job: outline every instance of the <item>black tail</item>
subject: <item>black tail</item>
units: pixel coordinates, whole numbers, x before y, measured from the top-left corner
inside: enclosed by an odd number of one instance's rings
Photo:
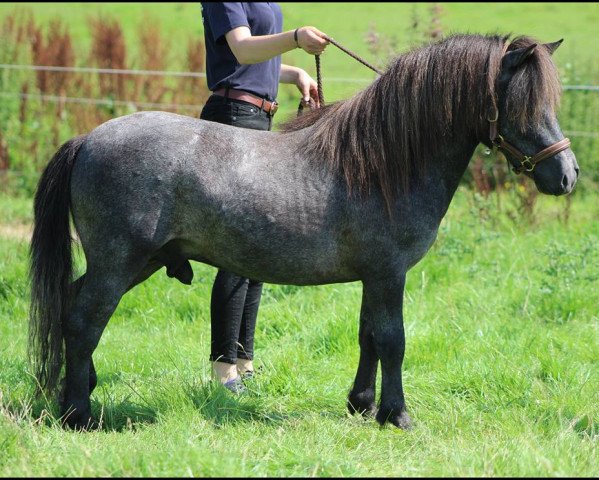
[[[72,273],[70,222],[70,192],[71,174],[75,158],[87,135],[83,135],[71,139],[62,145],[48,164],[40,179],[34,201],[34,227],[30,250],[30,260],[31,298],[29,332],[29,356],[41,389],[51,392],[55,389],[64,360],[63,349],[62,326],[68,314],[70,299],[69,293]]]

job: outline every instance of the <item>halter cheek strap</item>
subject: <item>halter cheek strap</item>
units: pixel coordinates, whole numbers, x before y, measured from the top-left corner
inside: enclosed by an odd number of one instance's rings
[[[492,145],[505,153],[509,153],[508,162],[510,157],[515,160],[517,164],[512,163],[512,170],[517,174],[524,172],[532,172],[537,164],[543,160],[549,158],[570,147],[571,143],[569,139],[565,138],[540,151],[532,156],[525,155],[517,148],[505,140],[498,132],[498,124],[499,112],[497,106],[493,104],[494,114],[493,118],[489,118],[489,137]],[[502,56],[506,54],[509,44],[506,42],[503,47]]]

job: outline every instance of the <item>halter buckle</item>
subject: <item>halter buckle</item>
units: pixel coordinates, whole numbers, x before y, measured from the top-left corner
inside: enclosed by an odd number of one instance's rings
[[[524,158],[516,168],[516,166],[512,166],[512,171],[517,174],[520,174],[525,171],[527,172],[531,172],[534,170],[535,164],[532,163],[531,160],[532,157],[526,156]]]
[[[521,162],[521,168],[528,172],[532,172],[534,170],[535,164],[531,163],[531,158],[533,157],[525,156],[523,160]]]

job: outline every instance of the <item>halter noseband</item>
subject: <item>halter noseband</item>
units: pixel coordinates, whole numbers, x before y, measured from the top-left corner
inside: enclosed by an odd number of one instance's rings
[[[540,151],[532,156],[525,155],[517,148],[505,140],[498,132],[498,111],[496,110],[494,119],[488,119],[490,126],[490,131],[489,135],[492,145],[504,153],[509,153],[512,159],[517,160],[518,164],[512,162],[512,170],[517,174],[524,172],[532,172],[538,163],[570,147],[571,143],[569,139],[565,138]]]
[[[570,147],[571,143],[569,139],[565,138],[540,151],[532,156],[525,155],[517,148],[505,140],[498,132],[498,124],[499,112],[497,106],[493,104],[494,112],[494,117],[488,119],[489,123],[489,137],[492,145],[505,153],[509,153],[512,158],[519,162],[516,166],[512,161],[512,170],[517,174],[524,172],[532,172],[538,163]],[[503,48],[502,57],[507,51],[509,45],[507,41]],[[506,159],[510,160],[506,154]]]

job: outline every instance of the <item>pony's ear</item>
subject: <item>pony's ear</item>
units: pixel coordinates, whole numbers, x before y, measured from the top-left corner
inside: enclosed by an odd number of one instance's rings
[[[533,44],[528,47],[522,48],[507,52],[504,56],[502,61],[502,65],[507,71],[514,70],[521,66],[526,59],[530,57],[534,51],[538,44]]]
[[[544,47],[548,50],[550,54],[553,54],[558,47],[560,46],[563,41],[563,39],[561,39],[555,42],[543,44]]]

